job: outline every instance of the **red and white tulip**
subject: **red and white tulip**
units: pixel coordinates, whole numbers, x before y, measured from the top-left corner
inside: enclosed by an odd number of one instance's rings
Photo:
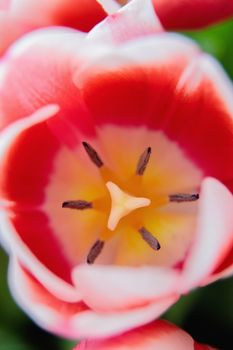
[[[201,52],[197,45],[183,36],[164,32],[154,12],[150,1],[135,0],[107,18],[87,34],[67,29],[45,29],[32,34],[11,48],[0,66],[0,112],[2,131],[0,141],[0,159],[1,231],[2,241],[11,256],[9,279],[12,292],[20,305],[42,327],[68,337],[99,337],[113,335],[147,323],[158,317],[183,294],[191,289],[232,274],[233,258],[233,167],[233,131],[232,86],[219,64],[211,57]]]

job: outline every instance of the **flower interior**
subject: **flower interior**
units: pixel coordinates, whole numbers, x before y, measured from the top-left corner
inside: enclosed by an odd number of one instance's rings
[[[62,148],[55,158],[52,176],[46,191],[46,200],[45,209],[49,215],[53,230],[58,235],[66,254],[73,264],[86,263],[108,264],[134,266],[147,265],[170,266],[181,266],[194,235],[196,224],[196,202],[199,197],[198,191],[202,176],[201,172],[185,155],[176,143],[168,139],[163,132],[150,130],[145,127],[129,127],[106,125],[98,128],[95,137],[83,140],[74,153],[67,148]]]

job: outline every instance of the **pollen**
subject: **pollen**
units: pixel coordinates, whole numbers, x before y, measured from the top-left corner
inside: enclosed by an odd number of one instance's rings
[[[114,231],[117,226],[120,220],[136,209],[149,206],[151,204],[151,200],[147,198],[141,197],[136,197],[129,194],[123,191],[120,187],[113,183],[113,182],[110,181],[106,183],[106,187],[108,188],[110,194],[111,200],[111,208],[109,216],[107,225],[108,229]]]

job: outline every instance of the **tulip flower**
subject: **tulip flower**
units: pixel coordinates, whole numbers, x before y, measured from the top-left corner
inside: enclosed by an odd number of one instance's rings
[[[1,199],[0,228],[2,243],[10,254],[9,282],[12,293],[23,309],[41,326],[55,333],[72,338],[110,336],[147,323],[158,317],[183,294],[195,288],[232,274],[233,208],[232,86],[219,64],[211,57],[201,52],[197,45],[183,36],[164,32],[149,0],[134,0],[117,12],[109,16],[87,34],[67,29],[41,30],[28,36],[11,49],[1,64],[0,103],[1,124],[3,128],[0,139],[0,193]]]
[[[163,320],[159,320],[150,324],[128,332],[114,338],[91,341],[93,340],[82,341],[74,350],[147,350],[154,350],[156,349],[163,350],[215,350],[212,347],[195,342],[190,335],[181,329]]]

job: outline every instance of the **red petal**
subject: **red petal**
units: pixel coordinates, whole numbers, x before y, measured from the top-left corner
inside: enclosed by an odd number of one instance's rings
[[[199,55],[189,66],[182,75],[176,89],[172,108],[167,120],[167,124],[164,130],[170,138],[179,144],[189,158],[204,171],[204,176],[211,176],[217,178],[233,190],[233,129],[233,114],[232,101],[233,91],[232,84],[216,61],[207,55]]]
[[[1,197],[3,201],[3,207],[1,216],[2,234],[3,240],[8,243],[12,250],[21,256],[23,261],[27,260],[27,264],[31,268],[35,270],[39,269],[42,279],[50,284],[50,278],[46,277],[49,272],[41,266],[41,262],[61,279],[65,280],[59,284],[64,285],[64,290],[69,289],[68,294],[73,293],[71,285],[65,282],[70,282],[70,274],[71,264],[65,256],[61,246],[50,226],[47,216],[43,213],[39,205],[43,203],[45,196],[45,187],[48,182],[52,168],[53,160],[60,147],[58,141],[54,138],[46,124],[45,120],[57,113],[57,106],[48,106],[38,111],[28,118],[22,119],[12,124],[2,133],[0,144],[1,162],[0,161],[1,171],[0,181],[1,185]],[[33,251],[34,255],[29,252],[29,250]]]
[[[136,349],[141,350],[172,350],[176,349],[183,350],[194,350],[194,343],[192,338],[185,332],[174,325],[162,320],[158,320],[145,326],[132,330],[114,338],[99,340],[87,340],[80,343],[74,350],[120,350],[132,350]]]
[[[218,350],[214,348],[204,344],[202,344],[195,342],[194,345],[194,350]]]
[[[112,48],[102,53],[90,51],[88,56],[92,56],[92,61],[83,69],[76,71],[75,82],[78,87],[83,93],[84,100],[93,117],[94,121],[98,124],[112,124],[128,126],[144,125],[153,128],[162,128],[166,122],[165,116],[170,107],[176,86],[183,71],[189,63],[199,52],[198,48],[190,41],[181,37],[169,34],[159,34],[143,39],[139,39],[116,49]]]
[[[44,200],[45,192],[44,194],[45,186],[49,180],[49,176],[53,167],[52,162],[60,147],[59,143],[56,138],[52,135],[46,123],[42,121],[30,126],[29,123],[34,123],[35,117],[33,114],[32,116],[21,120],[12,125],[2,134],[2,138],[0,146],[1,158],[1,175],[0,177],[1,197],[10,202],[15,202],[22,207],[29,208],[32,206],[41,204]],[[13,134],[14,128],[18,134]],[[31,176],[32,171],[35,176]]]
[[[162,23],[166,29],[189,29],[202,27],[227,18],[233,15],[233,5],[232,1],[226,0],[160,0],[153,0],[154,7]]]

